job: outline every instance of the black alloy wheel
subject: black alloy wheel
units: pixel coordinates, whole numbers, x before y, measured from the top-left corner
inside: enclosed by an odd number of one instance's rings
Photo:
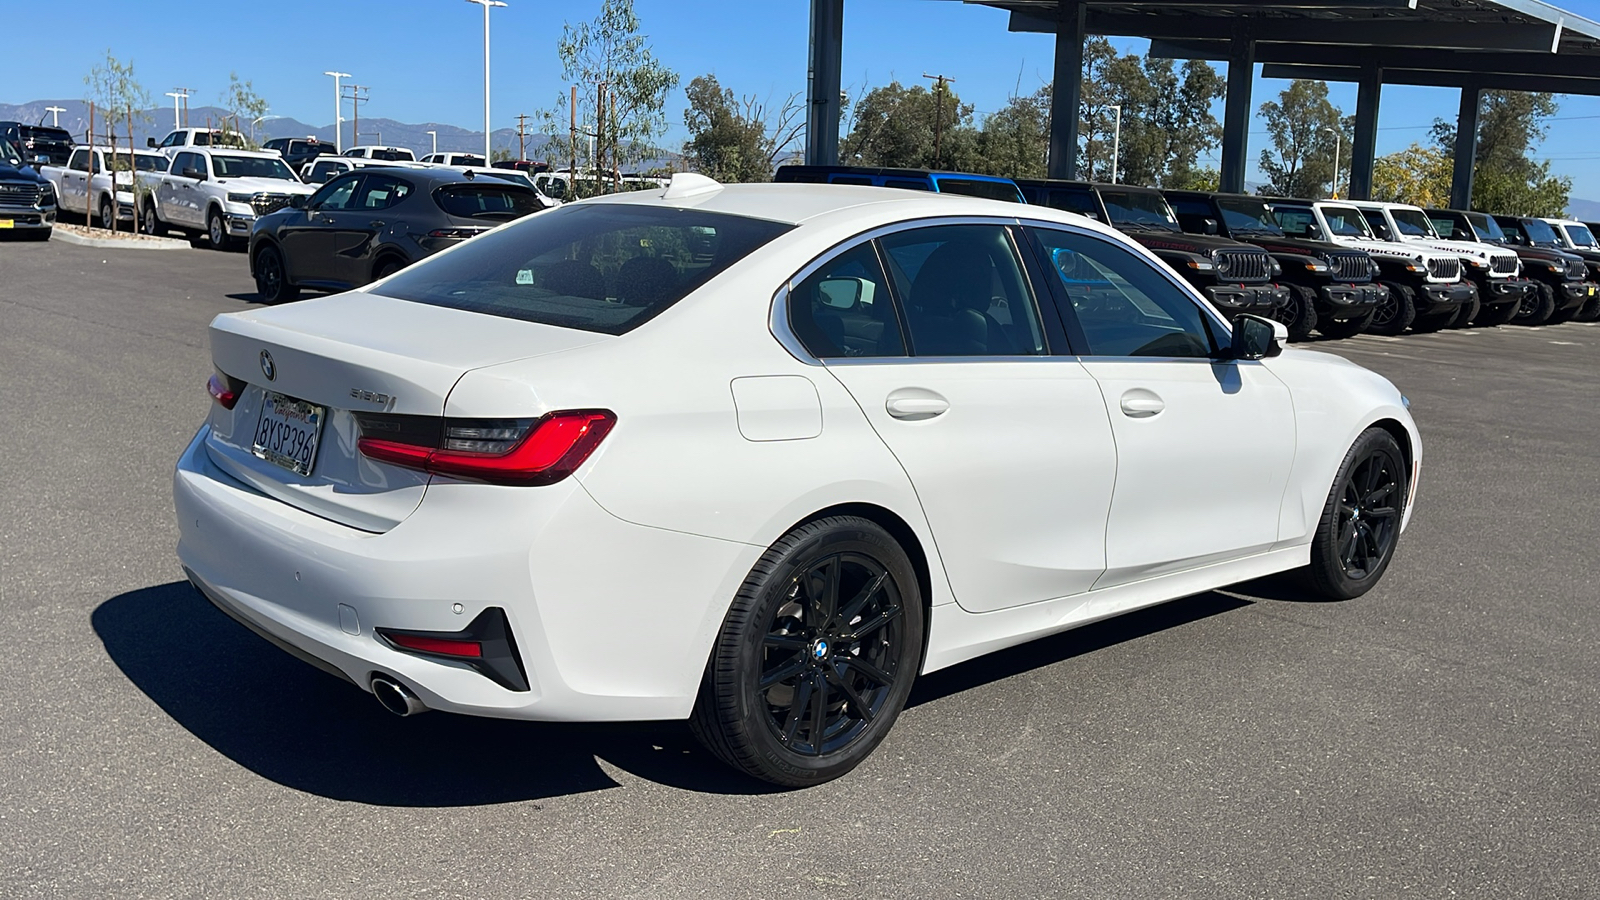
[[[378,262],[374,268],[373,275],[373,281],[381,280],[391,275],[405,267],[406,263],[391,256],[383,259]]]
[[[1314,289],[1300,285],[1288,285],[1289,298],[1284,305],[1274,310],[1271,317],[1286,326],[1290,342],[1300,342],[1306,340],[1317,326],[1318,316],[1314,301],[1316,295]]]
[[[255,279],[260,299],[266,304],[276,304],[291,301],[298,298],[299,290],[288,282],[282,255],[276,246],[268,245],[258,251],[255,266]]]
[[[921,661],[925,613],[915,572],[902,547],[878,525],[862,518],[841,516],[804,524],[783,537],[758,562],[738,594],[719,635],[691,721],[694,732],[715,756],[755,777],[788,787],[817,784],[846,774],[868,756],[886,734],[905,703]]]
[[[1388,283],[1389,297],[1374,310],[1373,318],[1367,330],[1376,334],[1391,336],[1399,335],[1409,328],[1416,317],[1415,302],[1415,292],[1411,287],[1396,283]]]
[[[1360,596],[1375,586],[1392,560],[1408,495],[1409,475],[1400,447],[1389,432],[1375,426],[1364,431],[1347,454],[1332,487],[1312,542],[1308,575],[1312,592],[1328,599],[1343,600]]]
[[[1537,282],[1535,291],[1524,298],[1512,320],[1516,325],[1534,326],[1546,324],[1556,311],[1555,289],[1547,283]]]
[[[1351,337],[1361,333],[1369,328],[1376,314],[1375,310],[1353,318],[1341,320],[1319,320],[1318,329],[1324,337],[1334,339],[1342,339]]]

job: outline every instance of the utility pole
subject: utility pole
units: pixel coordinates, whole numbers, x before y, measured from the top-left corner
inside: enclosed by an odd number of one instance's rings
[[[359,105],[370,99],[367,93],[370,87],[352,84],[344,86],[347,93],[344,99],[348,99],[352,102],[353,112],[353,146],[360,146],[359,117]]]
[[[494,7],[506,7],[508,4],[502,0],[467,0],[467,2],[483,6],[484,28],[484,96],[485,166],[489,165],[492,160],[490,117],[490,10]]]
[[[517,118],[519,122],[518,127],[519,149],[518,160],[522,160],[526,159],[525,149],[526,123],[528,116],[525,114],[518,114]]]
[[[1120,155],[1120,124],[1122,116],[1122,106],[1118,104],[1108,106],[1115,111],[1115,118],[1113,152],[1111,164],[1111,184],[1118,184],[1118,167]]]
[[[942,75],[931,75],[924,73],[922,77],[936,81],[935,157],[934,166],[938,169],[942,163],[941,145],[942,131],[942,110],[947,83],[951,83],[956,79]]]
[[[180,87],[174,89],[181,93],[182,111],[182,123],[181,127],[185,128],[189,127],[189,109],[188,100],[192,93],[194,93],[194,89]]]
[[[326,70],[323,74],[334,78],[335,94],[335,127],[336,131],[335,148],[336,153],[342,153],[342,95],[340,85],[340,79],[354,77],[347,73]]]
[[[436,130],[430,130],[426,132],[430,135],[432,142],[432,146],[431,155],[437,155],[437,134]]]
[[[52,114],[52,127],[59,127],[59,113],[67,110],[65,108],[50,106],[45,109]]]
[[[573,190],[576,186],[577,118],[578,86],[574,84],[571,88],[571,100],[569,104],[569,110],[571,118],[571,131],[570,144],[571,158],[567,196],[559,198],[563,200],[573,199]]]

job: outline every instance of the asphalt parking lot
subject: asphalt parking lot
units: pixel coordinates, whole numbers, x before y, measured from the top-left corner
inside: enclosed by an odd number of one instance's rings
[[[225,618],[186,586],[174,556],[170,469],[210,404],[205,325],[215,313],[250,308],[255,296],[242,253],[98,250],[56,243],[0,243],[0,605],[8,652],[0,653],[0,897],[606,897],[1577,898],[1600,892],[1600,515],[1599,324],[1354,339],[1320,346],[1387,374],[1412,398],[1426,453],[1417,511],[1387,578],[1377,590],[1350,603],[1303,603],[1290,583],[1276,579],[1189,598],[924,677],[889,740],[852,776],[808,791],[777,792],[726,771],[677,723],[565,727],[434,715],[399,720],[364,694],[276,650]]]

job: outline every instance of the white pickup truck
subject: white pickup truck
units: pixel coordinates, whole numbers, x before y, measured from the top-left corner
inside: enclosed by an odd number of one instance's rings
[[[236,133],[212,128],[181,128],[168,133],[158,144],[153,137],[147,139],[147,146],[171,157],[181,150],[203,147],[224,147],[236,149],[245,149],[246,145],[242,136]]]
[[[171,228],[202,235],[212,249],[225,249],[239,239],[247,239],[255,219],[291,204],[293,196],[309,196],[314,189],[300,181],[277,153],[193,147],[175,153],[168,172],[139,174],[140,189],[147,194],[142,208],[147,233],[160,234]]]
[[[81,215],[92,209],[94,218],[102,228],[111,229],[113,218],[133,224],[134,219],[133,174],[127,170],[127,151],[113,152],[103,147],[76,146],[73,150],[65,166],[44,165],[38,172],[55,186],[60,210]],[[140,173],[164,173],[170,161],[166,156],[154,151],[141,150],[134,153],[135,170]]]

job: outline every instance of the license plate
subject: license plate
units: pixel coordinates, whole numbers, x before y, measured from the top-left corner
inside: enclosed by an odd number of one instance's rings
[[[0,218],[0,229],[10,229],[14,228],[14,220],[9,218]]]
[[[309,475],[314,465],[321,425],[326,413],[324,407],[273,392],[266,392],[251,451],[254,455],[301,475]]]

